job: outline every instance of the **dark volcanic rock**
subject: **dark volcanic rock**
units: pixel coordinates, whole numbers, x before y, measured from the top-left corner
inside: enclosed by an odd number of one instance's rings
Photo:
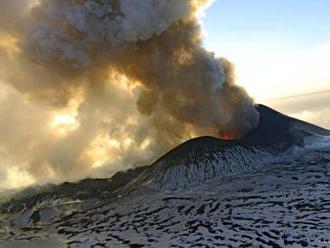
[[[260,121],[258,127],[250,132],[244,137],[238,140],[224,140],[214,137],[205,136],[192,139],[180,145],[167,153],[157,160],[153,165],[156,165],[164,160],[169,161],[185,158],[189,154],[195,154],[195,156],[203,156],[207,151],[225,150],[229,147],[239,146],[242,147],[252,147],[272,148],[276,150],[282,150],[293,145],[303,145],[304,139],[311,136],[320,136],[330,135],[330,131],[309,123],[287,116],[264,105],[260,104],[256,107],[260,115]]]
[[[61,199],[83,200],[90,199],[109,199],[116,190],[130,182],[146,168],[145,166],[118,172],[109,179],[86,179],[76,182],[68,182],[58,185],[52,185],[54,184],[36,187],[30,187],[18,193],[10,200],[0,205],[0,213],[18,212],[24,209],[31,209],[38,203],[43,201]]]
[[[237,142],[238,144],[251,145],[276,145],[283,144],[290,145],[294,144],[298,145],[302,145],[303,141],[306,136],[317,135],[330,135],[330,131],[309,123],[287,116],[264,105],[258,104],[257,109],[260,114],[260,121],[258,127],[250,132],[247,136]]]
[[[223,177],[253,172],[264,168],[264,163],[268,164],[288,149],[294,146],[303,146],[306,141],[315,138],[322,136],[330,135],[330,131],[306,122],[292,118],[263,105],[258,105],[257,109],[260,114],[260,121],[258,127],[247,134],[244,138],[237,140],[223,140],[213,137],[201,137],[190,140],[180,145],[164,155],[144,171],[128,187],[137,188],[143,185],[156,185],[161,188],[172,189],[200,184],[215,177]]]

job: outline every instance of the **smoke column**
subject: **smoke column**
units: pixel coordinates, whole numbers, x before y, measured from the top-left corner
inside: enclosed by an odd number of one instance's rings
[[[148,163],[169,149],[190,138],[203,135],[218,136],[221,132],[233,137],[240,137],[255,127],[259,117],[252,100],[243,89],[234,84],[233,66],[225,59],[216,57],[202,47],[201,29],[197,15],[211,3],[206,0],[10,0],[1,0],[0,8],[0,155],[3,166],[0,175],[4,182],[2,187],[13,187],[29,182],[37,182],[73,180],[88,176],[106,176],[118,170]]]

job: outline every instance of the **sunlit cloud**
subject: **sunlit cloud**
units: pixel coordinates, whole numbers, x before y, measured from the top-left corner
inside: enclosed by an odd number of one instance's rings
[[[51,123],[51,125],[50,127],[56,132],[61,135],[66,135],[68,132],[76,130],[79,126],[79,123],[74,116],[70,115],[64,115],[58,114],[56,115],[55,115]]]
[[[27,172],[21,169],[21,168],[17,166],[13,166],[9,168],[8,168],[6,172],[6,176],[5,177],[4,182],[2,182],[2,187],[6,189],[6,188],[9,189],[21,187],[25,187],[35,183],[35,181],[33,177]]]

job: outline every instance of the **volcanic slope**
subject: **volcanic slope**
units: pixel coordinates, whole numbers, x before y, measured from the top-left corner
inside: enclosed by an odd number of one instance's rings
[[[260,121],[259,127],[240,140],[225,141],[210,137],[202,137],[188,141],[166,154],[150,166],[128,174],[129,180],[120,179],[120,186],[112,187],[113,191],[105,199],[91,196],[83,198],[74,197],[70,194],[71,203],[55,196],[44,204],[42,199],[32,207],[1,214],[0,243],[1,247],[56,247],[185,247],[189,246],[210,247],[291,247],[329,247],[330,228],[330,144],[329,131],[307,123],[285,116],[263,105],[259,105]],[[15,198],[10,203],[15,206]]]
[[[258,105],[257,109],[260,115],[260,122],[258,127],[243,138],[239,140],[233,140],[227,141],[211,137],[200,137],[186,142],[164,155],[151,166],[142,172],[140,176],[129,185],[131,186],[135,185],[137,186],[153,184],[165,189],[175,189],[185,187],[189,187],[200,184],[215,177],[224,177],[241,174],[250,173],[255,171],[267,169],[267,164],[282,159],[286,156],[290,156],[291,149],[294,147],[302,147],[307,143],[312,142],[324,136],[330,135],[329,131],[309,123],[298,120],[282,114],[264,105]]]

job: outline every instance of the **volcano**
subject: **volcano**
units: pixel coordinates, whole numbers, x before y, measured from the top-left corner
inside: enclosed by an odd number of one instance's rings
[[[317,126],[282,114],[264,105],[257,105],[257,109],[260,115],[260,121],[258,127],[239,140],[223,140],[213,137],[201,137],[190,140],[173,149],[159,159],[144,171],[136,181],[137,185],[155,183],[162,188],[173,189],[190,186],[202,183],[214,177],[224,177],[242,173],[252,172],[264,168],[265,163],[279,159],[284,152],[293,147],[303,147],[305,143],[317,138],[330,135],[330,131]]]
[[[330,232],[330,196],[328,190],[330,186],[330,131],[306,122],[289,117],[263,105],[256,105],[260,117],[259,126],[239,140],[224,140],[214,137],[200,137],[187,141],[167,153],[150,165],[118,173],[109,179],[86,179],[80,182],[26,189],[3,202],[0,208],[1,214],[0,243],[2,247],[49,247],[151,247],[188,246],[197,245],[203,247],[225,246],[240,247],[287,247],[288,245],[310,247],[326,246]]]

